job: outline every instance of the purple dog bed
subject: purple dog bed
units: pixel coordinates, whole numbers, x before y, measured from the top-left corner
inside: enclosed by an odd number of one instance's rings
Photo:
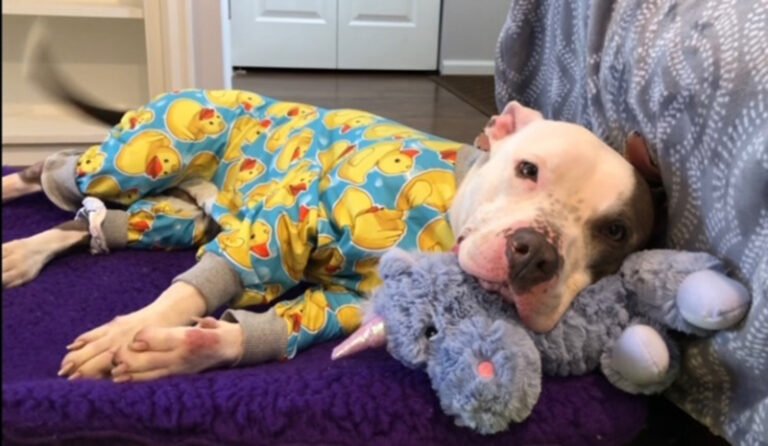
[[[367,352],[353,358],[331,363],[329,356],[334,343],[317,346],[289,361],[248,368],[214,371],[194,376],[178,376],[147,383],[114,384],[108,381],[69,381],[55,376],[66,345],[80,333],[148,303],[169,284],[170,278],[194,264],[194,252],[152,252],[122,251],[96,258],[82,251],[54,261],[32,283],[3,292],[3,443],[112,444],[289,444],[380,445],[553,444],[622,444],[631,440],[643,427],[647,413],[647,400],[617,391],[599,374],[566,379],[546,379],[542,396],[531,417],[502,434],[484,437],[454,425],[453,420],[442,413],[425,373],[405,368],[382,351]],[[3,242],[34,234],[73,217],[55,208],[40,193],[3,206]]]

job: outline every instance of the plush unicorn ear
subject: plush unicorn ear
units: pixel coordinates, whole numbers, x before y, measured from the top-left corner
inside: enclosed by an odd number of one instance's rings
[[[413,268],[417,263],[415,257],[411,254],[399,248],[392,248],[385,253],[379,260],[379,274],[382,279],[395,278],[413,269]]]
[[[486,125],[483,131],[475,140],[474,145],[480,149],[488,152],[495,143],[495,142],[519,131],[526,126],[536,121],[544,119],[541,113],[531,108],[524,106],[515,100],[506,105],[504,109],[500,115],[494,115]]]

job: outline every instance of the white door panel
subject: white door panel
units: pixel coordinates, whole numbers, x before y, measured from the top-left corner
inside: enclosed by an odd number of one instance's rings
[[[232,22],[233,62],[234,66],[257,67],[314,68],[337,68],[337,0],[231,0]]]
[[[437,68],[437,57],[440,9],[440,0],[338,0],[338,69],[382,69],[433,70]]]

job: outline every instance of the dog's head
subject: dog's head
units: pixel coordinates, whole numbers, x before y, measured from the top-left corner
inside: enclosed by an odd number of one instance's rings
[[[601,277],[615,272],[628,254],[644,246],[650,237],[655,216],[648,184],[629,162],[582,126],[543,119],[540,113],[514,102],[491,120],[475,144],[486,150],[464,176],[449,213],[452,227],[457,237],[456,247],[461,267],[479,279],[485,288],[499,292],[507,300],[514,303],[524,324],[534,331],[544,332],[553,328],[575,296],[584,288]],[[639,148],[628,152],[637,153],[645,149],[643,138],[632,138],[630,143]]]

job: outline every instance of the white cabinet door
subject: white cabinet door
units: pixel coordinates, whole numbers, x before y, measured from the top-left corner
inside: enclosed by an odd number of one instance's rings
[[[338,52],[338,69],[391,69],[414,70],[433,70],[437,68],[440,13],[440,0],[339,0]]]
[[[235,66],[254,67],[321,68],[336,68],[337,64],[336,54],[337,14],[337,0],[231,0],[232,61]]]

